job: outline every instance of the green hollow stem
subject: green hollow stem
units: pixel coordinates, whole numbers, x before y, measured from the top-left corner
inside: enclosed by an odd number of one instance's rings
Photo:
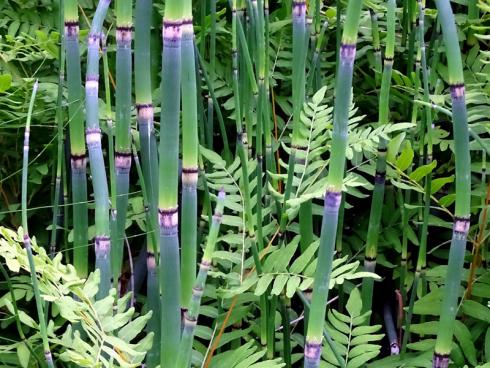
[[[111,262],[114,285],[117,285],[121,271],[124,251],[126,215],[128,204],[129,178],[131,163],[131,106],[132,84],[132,4],[132,0],[116,0],[116,94],[115,98],[116,118],[115,151],[114,155],[115,166],[116,200],[116,233],[112,235],[111,254]]]
[[[403,347],[405,347],[410,333],[411,318],[413,311],[413,307],[417,290],[417,285],[420,280],[425,284],[426,258],[428,234],[428,229],[431,195],[432,172],[425,177],[424,199],[424,203],[422,217],[422,224],[420,233],[419,250],[411,296],[407,315]],[[421,0],[418,0],[419,16],[419,24],[418,28],[420,49],[420,55],[423,83],[423,99],[428,105],[429,99],[429,82],[426,58],[426,52],[424,36],[425,10]],[[426,149],[423,150],[426,157],[425,164],[430,164],[432,161],[432,116],[430,107],[426,105],[422,117],[421,129],[426,133],[421,135],[426,137],[427,143]],[[424,145],[423,140],[420,145]],[[422,291],[426,288],[422,286]]]
[[[182,78],[181,82],[182,94],[182,203],[181,246],[181,307],[184,311],[188,309],[192,296],[192,289],[196,279],[197,249],[197,196],[198,166],[198,132],[197,109],[197,95],[195,61],[194,46],[194,34],[192,10],[192,0],[184,0],[183,5],[182,50]]]
[[[458,38],[458,34],[454,17],[449,0],[435,0],[438,12],[438,19],[441,25],[448,65],[448,73],[452,103],[452,110],[454,145],[456,173],[456,192],[453,231],[449,255],[447,274],[445,279],[438,331],[433,359],[433,368],[446,368],[449,364],[449,355],[451,351],[454,323],[457,311],[461,273],[463,269],[466,243],[470,222],[471,176],[471,164],[469,146],[469,131],[468,126],[462,61]]]
[[[21,212],[23,232],[23,243],[27,254],[31,278],[35,299],[39,323],[39,328],[46,362],[49,368],[54,367],[54,364],[48,340],[46,322],[44,312],[44,303],[41,297],[32,250],[30,237],[28,232],[27,209],[27,187],[28,175],[30,127],[33,109],[38,87],[38,81],[36,80],[32,89],[27,116],[26,126],[24,134],[23,157],[21,195]]]
[[[99,80],[99,49],[103,22],[110,4],[110,0],[100,0],[97,7],[91,26],[88,38],[87,59],[87,66],[85,90],[86,118],[86,142],[88,147],[95,203],[95,244],[96,268],[100,269],[101,278],[97,298],[101,299],[107,295],[111,286],[111,264],[110,253],[111,245],[110,228],[108,187],[101,142],[101,130],[99,126],[99,109],[98,102]]]
[[[284,194],[284,206],[291,196],[295,169],[295,165],[300,161],[300,157],[304,156],[303,152],[308,148],[300,145],[301,137],[300,133],[301,121],[301,113],[305,97],[305,72],[306,64],[307,44],[305,41],[307,36],[306,27],[306,3],[302,0],[294,0],[292,4],[293,44],[293,60],[292,83],[293,117],[293,123],[291,143],[291,150],[288,163],[288,172]],[[281,223],[283,228],[285,224],[285,217],[283,217]],[[308,211],[304,206],[303,211]]]
[[[61,210],[59,206],[60,202],[61,185],[64,153],[63,148],[63,90],[65,82],[65,46],[64,35],[62,35],[61,40],[59,56],[58,84],[56,117],[57,131],[56,171],[55,182],[55,188],[53,197],[54,201],[53,206],[52,227],[51,232],[49,253],[51,258],[55,256],[58,239],[58,227],[60,218]],[[60,5],[60,30],[64,23],[63,13],[64,9]]]
[[[154,128],[154,114],[152,100],[152,82],[151,73],[147,73],[151,68],[151,17],[153,6],[153,0],[137,0],[135,10],[134,70],[135,74],[135,93],[137,117],[140,144],[141,168],[146,196],[147,228],[148,232],[147,239],[147,301],[148,309],[154,311],[147,325],[147,332],[154,332],[154,341],[160,341],[160,294],[158,278],[158,257],[159,237],[157,236],[158,222],[158,164],[157,145]],[[157,366],[160,361],[160,346],[154,342],[146,357],[147,366]]]
[[[163,25],[162,79],[161,88],[161,117],[159,157],[159,198],[158,202],[160,247],[159,277],[161,293],[161,318],[160,367],[171,367],[175,362],[175,358],[178,354],[181,330],[180,267],[178,225],[178,186],[179,144],[179,124],[181,92],[181,59],[182,19],[183,3],[177,0],[166,1]]]
[[[374,186],[368,228],[366,243],[364,262],[364,270],[370,272],[375,272],[378,243],[384,199],[386,172],[386,165],[387,143],[385,139],[380,136],[379,140],[376,161],[376,170],[374,180]],[[379,109],[378,122],[381,127],[389,123],[389,112],[390,92],[393,63],[395,42],[395,16],[396,0],[387,0],[387,31],[386,44],[380,94],[379,97]],[[362,289],[361,293],[363,302],[363,312],[371,310],[374,281],[372,278],[364,278],[362,284]]]
[[[373,9],[370,9],[371,28],[373,49],[374,55],[374,62],[375,82],[376,88],[380,85],[382,77],[382,59],[380,43],[379,30],[378,16]]]
[[[69,124],[71,177],[72,189],[73,217],[77,219],[73,223],[73,264],[79,277],[86,277],[88,273],[88,213],[87,202],[86,155],[84,135],[83,106],[83,94],[81,76],[80,49],[79,42],[78,0],[64,0],[64,33],[66,56],[67,92]]]
[[[327,186],[324,201],[324,208],[317,265],[314,277],[313,290],[304,351],[304,368],[317,368],[320,363],[323,329],[323,323],[325,319],[330,277],[335,247],[339,209],[341,201],[348,133],[348,117],[352,95],[352,76],[356,50],[357,36],[362,6],[362,1],[350,0],[347,6],[347,10],[341,43],[339,51],[339,59],[336,76],[334,115],[334,125],[332,135],[332,144],[329,170],[327,180]]]
[[[178,368],[186,368],[190,366],[190,360],[193,340],[201,303],[201,299],[204,291],[207,275],[212,263],[214,250],[216,246],[218,235],[223,213],[225,196],[225,192],[222,190],[218,193],[217,202],[211,225],[201,261],[198,274],[192,289],[192,297],[187,310],[184,314],[182,337],[175,367]]]

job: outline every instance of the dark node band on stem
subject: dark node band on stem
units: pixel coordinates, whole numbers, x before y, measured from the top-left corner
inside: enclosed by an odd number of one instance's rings
[[[393,62],[394,58],[390,56],[385,56],[384,59],[384,63],[387,64],[393,64]]]
[[[95,249],[96,253],[102,252],[100,253],[105,254],[106,254],[105,257],[107,257],[107,254],[110,248],[110,237],[105,235],[95,236]]]
[[[152,120],[153,118],[153,104],[151,103],[137,103],[136,105],[137,115],[138,119],[147,120]]]
[[[318,361],[320,357],[321,349],[321,343],[319,342],[309,342],[307,341],[305,345],[304,353],[305,359],[313,361]]]
[[[72,170],[75,169],[82,169],[86,167],[86,164],[87,158],[86,154],[71,154],[70,161]]]
[[[161,228],[164,229],[176,229],[178,225],[178,209],[176,206],[175,208],[165,209],[160,209],[158,210],[159,214],[159,223]]]
[[[376,262],[377,258],[376,256],[371,256],[365,255],[365,261],[368,262]]]
[[[199,171],[198,167],[183,167],[182,170],[182,185],[185,186],[190,186],[195,187],[196,184],[198,180],[198,175]]]
[[[325,197],[324,201],[325,207],[332,208],[339,208],[341,200],[342,194],[342,192],[332,191],[327,191],[325,195]]]
[[[165,47],[179,47],[180,45],[179,41],[181,40],[182,34],[182,28],[183,22],[181,19],[177,20],[168,20],[164,19],[163,24],[162,35],[165,43],[166,41]]]
[[[386,179],[386,172],[384,171],[376,171],[374,180],[375,184],[384,184]]]
[[[465,88],[464,83],[456,83],[450,85],[451,97],[455,100],[464,99],[465,93]]]
[[[449,354],[440,354],[435,352],[434,354],[433,361],[433,368],[447,368],[449,364]]]
[[[132,37],[133,27],[129,25],[125,25],[127,26],[117,26],[116,29],[116,42],[119,44],[128,45],[132,42]]]
[[[197,318],[194,316],[189,315],[189,313],[188,312],[184,312],[184,324],[189,327],[194,326],[197,324]]]
[[[79,31],[79,24],[78,20],[68,20],[64,22],[65,30],[65,34],[67,38],[71,38],[78,37]]]
[[[454,224],[453,229],[454,233],[463,234],[465,237],[468,232],[470,225],[470,218],[468,217],[455,217],[454,220]]]
[[[340,60],[344,63],[353,63],[355,58],[356,52],[356,45],[354,42],[353,44],[347,43],[342,42],[340,48]]]
[[[120,171],[128,171],[128,173],[131,166],[131,160],[132,156],[131,152],[117,152],[116,150],[115,155],[115,168]]]

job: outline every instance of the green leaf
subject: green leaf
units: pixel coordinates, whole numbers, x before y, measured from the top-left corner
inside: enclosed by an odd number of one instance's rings
[[[289,278],[289,276],[285,274],[279,274],[275,279],[271,293],[274,295],[280,295]]]
[[[293,276],[289,278],[286,288],[286,294],[287,298],[292,298],[301,282],[301,278],[295,275],[293,275]]]
[[[258,282],[257,283],[256,288],[254,294],[258,296],[259,296],[265,293],[267,289],[273,280],[275,275],[271,274],[265,274],[260,277]]]
[[[485,336],[485,346],[484,348],[485,352],[485,356],[486,360],[490,362],[490,328],[487,328],[487,330]]]
[[[351,292],[351,293],[346,305],[346,308],[349,313],[351,317],[356,317],[360,315],[362,308],[362,302],[360,293],[358,289],[354,288]]]
[[[490,308],[472,300],[465,300],[462,305],[462,310],[465,314],[474,318],[477,319],[490,323]]]
[[[411,179],[417,182],[419,181],[432,172],[437,165],[437,161],[433,160],[430,164],[424,165],[423,165],[419,167],[409,175],[410,179]]]
[[[395,164],[401,171],[405,171],[406,170],[411,166],[414,156],[414,152],[411,146],[410,141],[406,141],[401,153],[399,157],[396,161]]]
[[[460,346],[462,351],[468,362],[475,366],[477,365],[476,351],[474,343],[473,343],[471,334],[467,326],[457,319],[455,322],[455,327],[454,334]]]
[[[313,257],[314,257],[315,253],[319,246],[319,241],[315,241],[317,242],[312,243],[293,263],[290,268],[290,272],[298,274],[304,271],[304,270]]]
[[[11,74],[1,74],[0,77],[0,93],[2,93],[6,91],[10,88],[12,82],[12,78]]]
[[[367,352],[361,355],[357,356],[351,360],[349,360],[346,366],[348,368],[357,368],[363,366],[365,363],[374,358],[380,353],[380,350],[375,351]]]
[[[450,175],[452,176],[434,179],[433,179],[431,183],[431,194],[433,194],[437,192],[446,184],[454,182],[454,175]]]
[[[29,365],[30,356],[30,352],[25,343],[21,342],[17,345],[17,355],[20,363],[23,368],[27,368]]]

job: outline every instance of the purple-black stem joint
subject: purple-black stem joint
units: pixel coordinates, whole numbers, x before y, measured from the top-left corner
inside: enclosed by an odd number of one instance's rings
[[[442,354],[434,353],[433,360],[433,368],[447,368],[449,365],[449,355],[447,354]]]
[[[306,342],[305,346],[304,353],[305,360],[315,362],[319,361],[321,352],[321,343],[315,342]]]
[[[463,83],[460,83],[456,84],[452,84],[450,87],[451,95],[452,99],[457,100],[464,99],[465,95],[465,87]]]
[[[455,217],[453,229],[454,232],[459,235],[466,236],[469,230],[470,224],[470,220],[469,218],[461,217]]]
[[[356,52],[356,43],[351,44],[347,43],[341,43],[340,52],[340,61],[343,63],[348,63],[353,64],[355,58]]]
[[[325,207],[328,208],[339,208],[341,200],[342,193],[341,192],[331,191],[327,191],[325,196],[324,203]]]

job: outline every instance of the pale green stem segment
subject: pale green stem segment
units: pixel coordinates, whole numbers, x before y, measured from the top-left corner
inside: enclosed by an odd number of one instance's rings
[[[126,216],[128,204],[129,178],[131,163],[131,106],[132,84],[132,51],[131,47],[132,39],[132,0],[116,0],[116,97],[115,101],[116,115],[115,156],[116,212],[116,233],[112,235],[111,260],[114,286],[117,286],[122,267],[124,249]]]
[[[469,146],[469,131],[467,121],[467,115],[463,71],[461,55],[456,24],[449,0],[436,0],[439,21],[441,25],[448,65],[448,73],[452,103],[453,130],[456,172],[456,187],[455,216],[446,277],[437,337],[433,360],[433,368],[446,368],[449,364],[449,355],[451,351],[454,322],[456,316],[461,278],[461,274],[463,267],[467,236],[470,223],[471,174],[470,176],[471,164]]]
[[[160,341],[160,294],[158,278],[158,254],[159,238],[157,234],[158,224],[158,165],[157,144],[154,129],[152,95],[151,66],[151,32],[153,4],[152,0],[136,0],[135,18],[134,68],[135,72],[135,94],[142,166],[142,170],[147,201],[147,229],[149,233],[147,237],[147,298],[148,308],[154,312],[147,326],[147,332],[154,332],[154,341]],[[156,366],[160,363],[160,344],[154,343],[147,355],[146,362],[149,367]]]
[[[73,230],[74,234],[73,243],[73,263],[78,275],[85,278],[88,273],[88,220],[87,197],[86,160],[86,155],[84,135],[83,106],[83,92],[82,88],[79,37],[78,4],[77,0],[64,0],[64,32],[66,55],[67,87],[70,147],[71,176],[73,211]]]
[[[378,89],[379,84],[380,84],[382,72],[382,58],[380,45],[379,30],[378,16],[373,9],[370,9],[371,27],[372,39],[374,56],[375,60],[374,66],[375,76],[375,84]]]
[[[99,299],[105,297],[108,293],[111,286],[110,247],[111,249],[110,230],[108,187],[101,142],[101,130],[99,126],[99,107],[98,103],[99,79],[99,49],[103,22],[110,4],[110,0],[100,0],[97,7],[91,26],[88,38],[87,57],[87,68],[85,89],[86,119],[86,139],[89,155],[93,185],[95,205],[95,242],[96,268],[100,269],[101,280],[97,296]]]
[[[334,122],[330,163],[327,181],[327,187],[324,202],[324,209],[318,257],[318,263],[315,273],[311,306],[304,351],[304,368],[315,368],[319,366],[320,362],[323,329],[329,288],[329,284],[335,246],[339,208],[341,200],[342,188],[345,166],[345,162],[348,133],[348,118],[352,95],[352,80],[353,68],[356,51],[357,36],[362,6],[362,2],[357,0],[349,0],[347,7],[347,13],[340,48],[335,90]]]
[[[195,282],[196,276],[197,252],[197,191],[198,169],[198,131],[197,108],[197,91],[194,46],[194,35],[192,9],[192,0],[184,0],[182,35],[182,79],[181,83],[182,93],[182,212],[181,239],[181,309],[187,310],[192,297],[192,288]]]
[[[374,187],[371,206],[368,229],[364,263],[365,271],[371,272],[375,272],[378,242],[381,224],[381,219],[384,200],[386,169],[386,163],[387,143],[385,139],[380,137],[379,139],[374,182]],[[395,16],[396,0],[387,0],[387,29],[386,44],[380,94],[379,97],[379,109],[378,122],[380,126],[388,124],[389,120],[389,107],[391,80],[394,54],[395,36]],[[362,289],[363,311],[371,310],[374,279],[370,278],[363,278]]]
[[[159,155],[159,202],[160,260],[161,316],[160,367],[169,367],[173,366],[178,353],[181,330],[180,277],[179,240],[178,233],[178,171],[179,149],[179,123],[181,92],[181,55],[182,17],[183,3],[178,0],[166,0],[165,5],[165,12],[163,22],[163,39],[161,101],[161,127]]]
[[[28,175],[30,127],[34,103],[38,88],[38,81],[36,80],[33,86],[28,111],[25,131],[24,135],[23,156],[21,195],[21,208],[22,216],[23,238],[24,247],[26,251],[28,259],[32,284],[34,292],[39,322],[39,326],[46,362],[49,368],[54,367],[52,356],[49,345],[47,333],[46,321],[44,313],[44,302],[41,298],[32,251],[30,238],[28,232],[27,209],[27,187]]]
[[[192,296],[187,310],[184,315],[182,338],[177,359],[176,368],[188,368],[190,365],[190,360],[195,329],[197,322],[201,301],[205,286],[208,270],[210,269],[214,251],[216,244],[223,213],[225,196],[225,192],[221,190],[218,195],[217,202],[210,229],[196,280],[192,290]]]

